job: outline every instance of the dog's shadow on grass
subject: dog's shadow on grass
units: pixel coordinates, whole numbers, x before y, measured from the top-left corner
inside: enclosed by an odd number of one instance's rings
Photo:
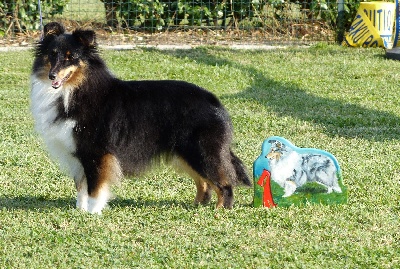
[[[59,208],[71,208],[75,206],[75,198],[52,198],[41,196],[27,196],[5,197],[1,196],[0,199],[0,209],[15,210],[38,211],[46,211],[50,209]]]
[[[257,102],[261,105],[266,107],[271,111],[282,117],[291,117],[310,122],[313,124],[322,126],[324,131],[330,136],[339,136],[349,138],[361,138],[376,141],[380,141],[400,138],[400,118],[395,114],[370,108],[366,108],[356,104],[352,104],[341,100],[336,100],[313,95],[293,84],[282,82],[266,76],[254,66],[241,64],[222,57],[210,54],[206,48],[198,48],[190,50],[164,50],[160,52],[180,59],[190,59],[199,64],[214,66],[221,66],[228,65],[245,73],[254,78],[252,85],[240,93],[221,96],[221,99],[252,100]],[[260,51],[254,51],[253,53],[262,55]],[[266,115],[266,122],[268,119]]]
[[[54,209],[74,209],[76,201],[75,197],[67,198],[50,198],[42,196],[19,196],[15,197],[0,197],[0,210],[5,209],[9,211],[13,210],[36,211],[40,212],[47,211]],[[191,210],[199,207],[195,205],[190,201],[164,200],[140,200],[120,198],[117,197],[111,200],[108,205],[109,208],[182,208],[187,210]],[[209,204],[208,206],[213,206],[215,205]]]
[[[181,208],[190,211],[195,210],[199,208],[206,208],[215,209],[216,207],[215,201],[211,201],[204,205],[197,205],[191,200],[184,201],[176,200],[140,200],[119,198],[115,198],[109,202],[109,207],[112,208],[157,208],[161,209],[168,208]],[[252,203],[248,204],[235,204],[235,206],[244,208],[248,208],[252,207]]]
[[[193,209],[197,207],[190,201],[165,200],[143,200],[137,199],[121,198],[117,197],[109,202],[108,206],[111,208],[167,208],[182,208],[188,210],[189,210]]]

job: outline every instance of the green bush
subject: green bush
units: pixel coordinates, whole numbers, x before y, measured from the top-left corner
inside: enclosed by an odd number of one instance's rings
[[[156,30],[162,30],[169,26],[178,26],[182,25],[197,26],[211,26],[224,27],[230,25],[237,25],[265,26],[272,21],[278,21],[283,22],[294,19],[300,19],[304,21],[311,21],[320,20],[334,27],[338,25],[337,18],[338,14],[337,1],[319,0],[305,0],[301,1],[295,0],[236,0],[232,1],[224,0],[194,0],[192,1],[180,0],[173,1],[169,0],[122,0],[110,4],[109,0],[101,0],[105,3],[106,14],[114,14],[109,17],[111,21],[107,20],[107,24],[114,27],[119,23],[123,28],[136,29],[142,28]],[[342,21],[344,27],[350,26],[359,5],[358,1],[351,0],[345,3],[345,8]]]
[[[123,28],[143,28],[156,30],[160,30],[172,25],[178,26],[179,25],[202,26],[206,25],[221,26],[226,26],[229,18],[231,24],[234,21],[239,21],[245,18],[250,17],[254,14],[254,9],[261,6],[258,4],[253,4],[256,0],[245,0],[233,1],[221,0],[210,1],[196,0],[192,1],[180,0],[175,1],[163,0],[122,0],[112,5],[106,0],[101,0],[105,3],[106,14],[114,14],[107,16],[107,25],[116,27],[115,18],[119,17],[119,22]],[[116,16],[118,10],[120,16]]]
[[[11,31],[22,32],[26,30],[32,30],[39,29],[40,25],[40,20],[38,4],[38,0],[2,0],[0,3],[0,29],[4,34]],[[67,4],[69,0],[41,0],[42,15],[46,17],[51,16],[58,14],[62,14],[64,8]]]
[[[303,22],[319,20],[333,27],[339,27],[337,19],[338,15],[337,2],[332,0],[212,0],[120,0],[116,1],[102,0],[105,7],[107,24],[112,28],[119,27],[126,29],[141,29],[155,31],[160,31],[172,26],[202,26],[225,27],[229,26],[250,27],[267,27],[273,24],[289,23],[294,20]],[[40,25],[39,12],[37,0],[2,0],[0,4],[0,34],[38,29]],[[47,20],[54,15],[62,13],[69,0],[42,0],[42,13]],[[350,26],[359,5],[358,0],[350,0],[345,3],[345,8],[341,18],[341,25],[345,30]]]
[[[320,12],[320,17],[329,24],[334,26],[338,26],[339,22],[337,21],[338,13],[338,5],[336,1],[327,1],[323,0],[318,2],[312,6],[313,13]],[[353,21],[357,12],[360,2],[352,0],[348,0],[348,1],[344,3],[344,10],[341,18],[342,20],[342,26],[346,29],[348,29]]]
[[[164,10],[166,5],[158,0],[124,0],[119,2],[118,10],[120,11],[121,23],[124,28],[132,28],[140,26],[144,26],[153,28],[154,27],[158,28],[164,26],[165,22]]]
[[[301,19],[311,21],[319,20],[324,22],[324,23],[333,27],[338,27],[339,23],[338,18],[338,2],[331,0],[291,0],[287,1],[283,0],[266,0],[269,5],[273,7],[274,11],[274,17],[282,21],[292,18]],[[344,10],[342,15],[341,13],[342,26],[346,29],[350,26],[357,12],[360,2],[357,0],[349,0],[344,2]],[[295,10],[298,10],[301,15],[296,17]],[[293,8],[293,3],[297,7]]]

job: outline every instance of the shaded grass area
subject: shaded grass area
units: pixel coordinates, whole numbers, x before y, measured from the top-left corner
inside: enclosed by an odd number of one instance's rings
[[[215,196],[210,206],[196,207],[192,205],[195,193],[194,183],[185,175],[178,174],[164,164],[140,177],[127,179],[114,188],[115,198],[101,216],[89,215],[75,210],[75,193],[73,181],[63,174],[49,158],[33,129],[33,123],[29,110],[29,74],[33,58],[30,52],[0,53],[0,216],[0,268],[77,268],[81,267],[116,268],[395,268],[400,263],[399,206],[400,169],[399,86],[399,62],[385,59],[381,49],[352,49],[333,46],[317,45],[310,48],[291,48],[268,51],[240,51],[206,47],[185,51],[134,50],[130,51],[102,51],[111,70],[119,77],[126,79],[182,79],[198,84],[215,93],[230,112],[235,130],[234,150],[251,171],[253,161],[260,155],[262,140],[273,135],[283,136],[299,147],[312,147],[324,149],[335,155],[341,165],[344,183],[348,188],[348,203],[344,205],[312,205],[274,209],[252,208],[253,188],[239,188],[235,190],[236,202],[233,210],[214,210]]]

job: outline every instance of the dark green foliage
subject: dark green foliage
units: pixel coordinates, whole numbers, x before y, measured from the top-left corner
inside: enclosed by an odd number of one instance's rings
[[[4,0],[0,2],[0,31],[1,35],[3,35],[12,29],[13,31],[22,32],[26,30],[32,30],[39,29],[40,25],[40,16],[38,4],[38,0]],[[70,0],[42,0],[41,2],[42,14],[47,16],[47,17],[56,15],[57,14],[62,14],[63,10],[69,1]]]
[[[279,0],[237,0],[233,1],[221,0],[196,0],[192,1],[180,0],[123,0],[111,3],[107,0],[101,0],[105,3],[106,14],[114,14],[107,17],[107,24],[114,27],[120,24],[123,28],[136,29],[143,28],[147,29],[160,30],[173,26],[211,26],[219,28],[223,28],[232,26],[239,27],[267,27],[276,23],[280,24],[293,21],[306,23],[318,20],[327,25],[333,26],[337,25],[338,10],[336,1],[319,0],[306,0],[302,1],[294,0],[287,1]],[[359,1],[345,2],[345,9],[343,18],[345,26],[350,26],[358,7]]]
[[[169,26],[180,26],[184,25],[195,26],[224,26],[254,15],[256,10],[260,5],[255,5],[249,0],[231,1],[210,1],[190,1],[180,0],[176,1],[162,0],[124,0],[114,3],[111,7],[109,2],[104,1],[107,15],[114,12],[114,16],[110,16],[106,24],[114,26],[119,23],[109,21],[119,17],[119,22],[123,28],[150,28],[160,30]]]
[[[351,0],[344,2],[344,10],[340,17],[340,24],[338,20],[338,2],[329,0],[233,0],[195,0],[191,1],[183,0],[101,0],[104,5],[107,25],[112,28],[118,28],[151,31],[162,31],[175,27],[200,27],[204,28],[211,27],[215,29],[225,29],[229,28],[253,30],[257,28],[262,28],[266,31],[273,28],[286,29],[294,25],[303,25],[312,24],[316,22],[329,28],[342,27],[341,29],[348,29],[354,17],[359,5],[358,1]],[[6,0],[0,2],[0,36],[20,32],[39,29],[40,24],[38,0]],[[62,13],[70,0],[42,0],[41,3],[43,16],[46,21],[56,18],[62,18]]]

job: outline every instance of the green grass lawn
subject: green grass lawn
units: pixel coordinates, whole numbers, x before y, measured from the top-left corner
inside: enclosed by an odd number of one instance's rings
[[[273,135],[283,136],[297,146],[321,148],[335,155],[340,164],[349,195],[347,204],[330,206],[314,205],[268,209],[252,207],[253,188],[239,188],[235,190],[236,202],[233,210],[214,210],[215,196],[209,206],[196,207],[192,205],[195,193],[194,183],[185,175],[178,174],[164,164],[140,177],[127,179],[114,188],[115,198],[101,216],[87,214],[74,209],[75,193],[73,180],[64,175],[49,158],[33,128],[33,122],[29,110],[29,75],[33,58],[31,52],[0,52],[0,268],[398,268],[400,263],[400,82],[400,62],[385,59],[382,49],[352,49],[333,46],[317,45],[310,48],[292,48],[269,51],[236,51],[220,48],[201,48],[184,51],[135,50],[131,51],[102,51],[103,56],[114,74],[123,79],[182,79],[198,84],[215,93],[230,112],[235,129],[234,150],[251,172],[253,161],[260,155],[262,140]]]

